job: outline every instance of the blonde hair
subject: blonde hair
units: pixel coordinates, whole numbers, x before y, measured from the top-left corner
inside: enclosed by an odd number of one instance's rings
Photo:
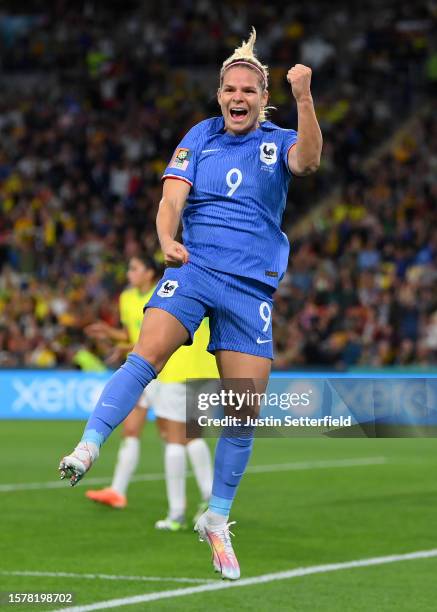
[[[255,55],[254,48],[256,40],[256,31],[254,27],[252,27],[252,31],[248,40],[243,42],[240,47],[236,48],[233,54],[223,62],[220,72],[220,87],[222,87],[225,72],[230,68],[236,65],[241,65],[253,70],[257,73],[261,80],[262,91],[268,90],[268,74],[269,76],[268,66],[262,64]],[[261,107],[259,117],[260,122],[266,121],[268,108],[274,108],[272,107]]]

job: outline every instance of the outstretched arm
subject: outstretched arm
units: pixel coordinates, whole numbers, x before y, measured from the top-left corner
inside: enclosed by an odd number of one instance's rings
[[[98,321],[87,326],[86,326],[84,330],[87,336],[97,339],[108,339],[114,342],[127,342],[129,339],[128,330],[124,327],[120,328],[114,327],[103,321]]]
[[[179,226],[181,214],[186,202],[191,187],[187,182],[171,178],[167,178],[164,183],[162,198],[160,202],[156,221],[158,237],[165,260],[166,264],[187,263],[189,256],[188,252],[182,244],[174,240]]]
[[[296,145],[291,148],[288,154],[288,165],[291,172],[296,175],[303,176],[314,172],[319,168],[322,145],[322,136],[315,112],[310,88],[312,72],[310,68],[301,64],[297,64],[288,71],[287,79],[291,86],[293,95],[296,99],[298,118],[298,139]]]

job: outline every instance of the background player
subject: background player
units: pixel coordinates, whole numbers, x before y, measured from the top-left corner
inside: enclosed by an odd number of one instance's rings
[[[165,530],[176,531],[185,528],[186,497],[185,493],[186,473],[186,454],[188,455],[202,499],[193,520],[194,524],[207,508],[212,489],[212,468],[209,447],[201,437],[186,438],[186,380],[203,378],[208,379],[218,378],[218,372],[214,357],[207,350],[210,332],[208,319],[205,317],[195,333],[192,346],[183,346],[174,353],[158,376],[159,387],[152,401],[160,433],[165,443],[165,471],[168,505],[168,516],[156,522],[155,528]]]
[[[156,523],[156,528],[175,531],[185,527],[186,496],[185,492],[186,472],[186,453],[189,458],[202,498],[194,520],[205,510],[211,493],[212,475],[210,452],[206,442],[200,438],[187,439],[185,435],[185,378],[216,378],[218,374],[214,359],[206,350],[209,337],[209,322],[205,319],[197,331],[192,347],[183,347],[175,353],[159,376],[142,394],[136,406],[123,422],[123,440],[120,446],[111,486],[100,490],[89,490],[86,494],[89,499],[116,508],[124,508],[127,504],[127,489],[131,478],[138,464],[140,452],[140,439],[148,407],[153,405],[161,437],[166,442],[164,458],[168,509],[168,516]],[[92,338],[109,339],[118,344],[108,360],[117,361],[130,350],[138,337],[143,316],[142,311],[144,304],[148,302],[156,286],[157,265],[153,259],[147,256],[130,258],[127,275],[130,286],[120,294],[119,304],[121,328],[111,326],[102,320],[87,326],[86,331]]]
[[[167,269],[147,308],[138,341],[126,362],[109,381],[86,427],[81,443],[60,463],[61,477],[70,476],[73,485],[83,476],[98,456],[100,446],[127,413],[145,386],[153,380],[175,350],[190,340],[206,313],[210,316],[211,337],[208,349],[214,352],[222,379],[252,379],[249,387],[259,393],[264,391],[268,380],[273,355],[271,321],[272,295],[286,270],[289,248],[288,241],[280,228],[291,173],[303,176],[316,170],[320,162],[322,138],[315,114],[310,88],[311,69],[297,64],[287,74],[297,104],[298,118],[298,138],[295,130],[284,130],[265,120],[265,110],[268,99],[268,71],[253,54],[255,31],[247,41],[222,66],[218,96],[222,117],[212,118],[194,126],[180,143],[164,175],[165,181],[157,221],[158,235],[166,261],[186,264],[177,269]],[[228,517],[238,486],[251,454],[254,431],[243,429],[239,432],[223,432],[216,449],[213,491],[208,511],[202,515],[196,525],[199,536],[212,546],[214,567],[226,578],[237,579],[240,575],[239,565],[231,544]],[[184,245],[175,239],[183,209]],[[104,403],[113,404],[117,409],[106,409]],[[180,158],[182,148],[187,154]]]

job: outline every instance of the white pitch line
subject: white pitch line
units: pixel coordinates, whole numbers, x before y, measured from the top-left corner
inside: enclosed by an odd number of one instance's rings
[[[264,465],[257,465],[249,466],[245,473],[268,473],[284,471],[294,471],[318,469],[343,468],[385,464],[388,460],[384,457],[380,456],[378,457],[350,458],[334,460],[327,460],[298,462]],[[4,493],[17,491],[66,488],[66,483],[59,480],[55,481],[28,483],[0,484],[0,493]],[[163,473],[149,473],[135,476],[131,479],[131,483],[135,482],[160,481],[166,479]],[[86,478],[86,484],[93,485],[106,484],[110,482],[112,477],[103,477],[101,478]],[[187,476],[192,476],[193,472],[187,472]]]
[[[294,471],[314,469],[323,469],[349,467],[353,467],[383,464],[387,462],[386,457],[365,457],[363,458],[353,458],[333,460],[325,460],[306,462],[295,462],[279,464],[269,464],[249,466],[246,471],[246,473],[266,473],[284,471]]]
[[[286,571],[261,575],[232,582],[221,581],[199,586],[154,592],[146,594],[103,601],[92,604],[62,608],[53,612],[90,612],[96,610],[107,609],[148,602],[179,597],[201,593],[261,584],[275,581],[291,579],[314,574],[318,574],[362,567],[366,567],[411,560],[437,557],[437,548],[426,551],[418,551],[410,553],[370,558],[330,564],[298,568]]]
[[[127,581],[150,582],[166,582],[189,583],[211,583],[212,579],[200,579],[184,577],[165,577],[143,576],[110,575],[106,574],[85,574],[65,572],[54,572],[32,571],[4,571],[0,570],[0,575],[5,576],[45,577],[85,579],[98,579],[114,581]]]
[[[27,483],[4,484],[0,485],[0,493],[29,490],[52,489],[64,488],[69,483],[57,480],[54,481]],[[164,474],[160,473],[151,473],[149,474],[137,475],[132,478],[130,482],[149,481],[159,481],[164,480]],[[111,482],[112,477],[108,476],[109,477],[87,478],[86,482],[90,485],[106,484]]]

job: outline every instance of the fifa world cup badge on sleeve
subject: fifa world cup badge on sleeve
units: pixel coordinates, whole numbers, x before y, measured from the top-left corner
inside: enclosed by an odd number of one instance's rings
[[[176,150],[169,166],[171,168],[176,168],[185,171],[188,167],[192,154],[191,150],[187,148],[183,148],[179,147]]]

